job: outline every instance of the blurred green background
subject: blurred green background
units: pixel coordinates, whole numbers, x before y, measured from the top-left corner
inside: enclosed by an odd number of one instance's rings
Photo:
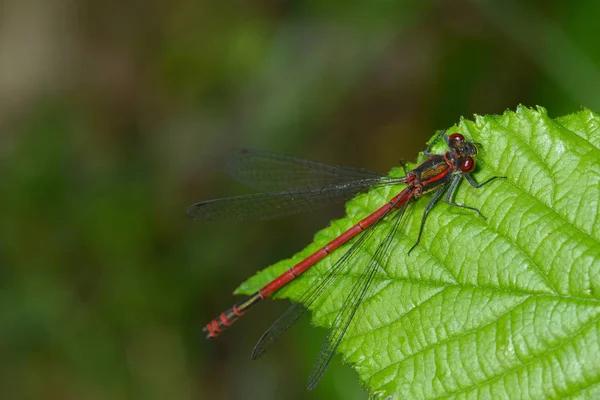
[[[247,146],[330,162],[387,171],[402,157],[413,161],[433,132],[474,114],[500,113],[519,104],[545,106],[554,117],[585,107],[600,111],[600,3],[596,1],[414,1],[173,1],[5,0],[0,7],[0,145],[2,219],[0,227],[0,396],[4,399],[366,399],[353,370],[336,358],[318,388],[308,395],[304,386],[324,333],[303,320],[263,359],[251,362],[249,354],[258,337],[287,305],[285,301],[263,303],[216,341],[205,341],[200,328],[237,299],[230,294],[237,285],[258,270],[305,247],[315,231],[343,213],[343,207],[294,218],[253,224],[201,224],[187,220],[183,210],[195,201],[249,192],[217,169],[220,161],[231,146]]]

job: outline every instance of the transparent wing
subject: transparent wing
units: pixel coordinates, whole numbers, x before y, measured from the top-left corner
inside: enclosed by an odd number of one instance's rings
[[[267,330],[261,337],[255,346],[252,353],[251,358],[256,360],[272,347],[283,335],[304,313],[333,283],[338,276],[353,264],[353,257],[359,253],[363,245],[373,234],[380,222],[385,217],[382,217],[359,236],[359,237],[337,262],[329,269],[323,279],[304,293],[297,303],[293,303]]]
[[[229,160],[227,168],[229,172],[235,179],[248,186],[263,192],[280,191],[291,188],[317,187],[354,181],[371,180],[386,176],[377,172],[362,168],[343,166],[330,165],[310,160],[304,159],[252,149],[236,149]]]
[[[375,178],[318,187],[311,187],[274,192],[255,194],[226,198],[203,201],[189,206],[186,211],[189,218],[196,220],[210,221],[237,220],[241,221],[264,220],[287,216],[302,212],[314,210],[328,205],[349,200],[357,194],[381,183],[380,178]]]
[[[242,183],[262,191],[263,193],[204,201],[191,205],[186,212],[191,219],[207,221],[228,220],[238,220],[247,221],[271,219],[317,209],[332,204],[346,201],[374,186],[391,185],[402,183],[402,178],[390,178],[366,169],[330,165],[309,160],[256,150],[238,149],[234,153],[229,163],[229,172]]]
[[[290,306],[260,338],[251,355],[252,359],[256,359],[266,352],[300,317],[335,281],[354,261],[354,257],[359,254],[362,247],[373,235],[382,220],[395,211],[391,210],[380,218],[364,232],[360,236],[352,245],[348,251],[336,262],[319,283],[313,286],[295,303]],[[359,279],[357,284],[366,285],[362,290],[355,285],[335,319],[334,326],[328,335],[328,340],[333,330],[337,329],[340,324],[347,324],[338,335],[340,340],[363,299],[376,271],[377,263],[376,259],[382,247],[389,247],[389,243],[396,229],[398,222],[402,217],[408,203],[406,203],[399,209],[394,225],[382,243]],[[317,384],[327,367],[339,344],[339,340],[333,347],[323,345],[313,372],[318,369],[320,375],[311,374],[311,388]],[[353,307],[353,310],[348,310],[347,307]],[[328,361],[324,362],[328,356]]]
[[[394,222],[368,264],[364,272],[354,285],[345,300],[337,315],[329,332],[322,345],[315,363],[309,376],[308,391],[312,390],[320,381],[337,350],[355,315],[361,303],[367,295],[379,267],[379,263],[385,259],[400,221],[403,213],[408,203],[405,203],[394,219]]]

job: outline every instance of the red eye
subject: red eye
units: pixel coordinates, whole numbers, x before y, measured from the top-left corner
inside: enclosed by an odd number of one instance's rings
[[[454,133],[449,136],[449,141],[464,141],[464,137],[462,134],[458,133]]]
[[[468,157],[464,159],[460,167],[461,171],[465,173],[468,173],[474,170],[475,166],[475,161],[472,157]]]

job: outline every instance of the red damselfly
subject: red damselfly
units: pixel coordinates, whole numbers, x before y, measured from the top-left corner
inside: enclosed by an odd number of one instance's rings
[[[441,130],[425,150],[426,160],[411,171],[402,163],[406,176],[399,178],[388,177],[369,170],[342,166],[333,166],[302,159],[253,150],[240,150],[235,153],[230,172],[237,179],[263,193],[199,202],[189,207],[186,212],[190,218],[205,221],[226,219],[251,220],[275,218],[317,208],[337,201],[346,200],[372,187],[405,184],[405,188],[395,195],[386,203],[337,237],[254,293],[222,313],[203,328],[209,338],[215,338],[257,303],[291,282],[312,266],[352,239],[358,237],[342,257],[334,264],[320,281],[303,294],[299,302],[294,304],[262,335],[252,353],[252,358],[256,359],[269,349],[309,306],[314,303],[346,268],[383,219],[391,218],[391,226],[349,293],[337,314],[324,342],[309,378],[308,390],[313,389],[322,377],[359,307],[366,295],[379,268],[379,260],[384,259],[403,215],[411,201],[429,192],[433,193],[424,210],[416,241],[409,251],[419,244],[428,214],[445,192],[445,203],[474,211],[483,216],[477,208],[454,202],[453,195],[463,177],[476,189],[499,177],[493,177],[479,185],[469,174],[475,169],[475,157],[478,152],[476,144],[468,141],[459,132],[447,136]],[[444,154],[432,154],[432,147],[441,137],[445,139],[448,149]]]

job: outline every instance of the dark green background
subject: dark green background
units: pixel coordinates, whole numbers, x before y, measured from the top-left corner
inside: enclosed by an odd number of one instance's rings
[[[318,388],[309,395],[305,391],[306,379],[325,333],[302,320],[270,353],[257,362],[248,357],[257,338],[286,306],[286,302],[265,302],[216,341],[205,341],[201,326],[236,300],[230,291],[256,271],[305,247],[315,231],[343,212],[343,207],[306,216],[253,224],[202,224],[186,220],[184,208],[195,201],[249,192],[217,169],[229,146],[246,146],[387,172],[401,157],[412,161],[435,130],[453,125],[460,116],[502,112],[519,104],[544,105],[554,117],[586,107],[600,111],[600,2],[384,1],[144,1],[6,0],[0,7],[0,146],[2,219],[0,225],[0,397],[8,399],[303,399],[365,399],[354,372],[336,358]]]

